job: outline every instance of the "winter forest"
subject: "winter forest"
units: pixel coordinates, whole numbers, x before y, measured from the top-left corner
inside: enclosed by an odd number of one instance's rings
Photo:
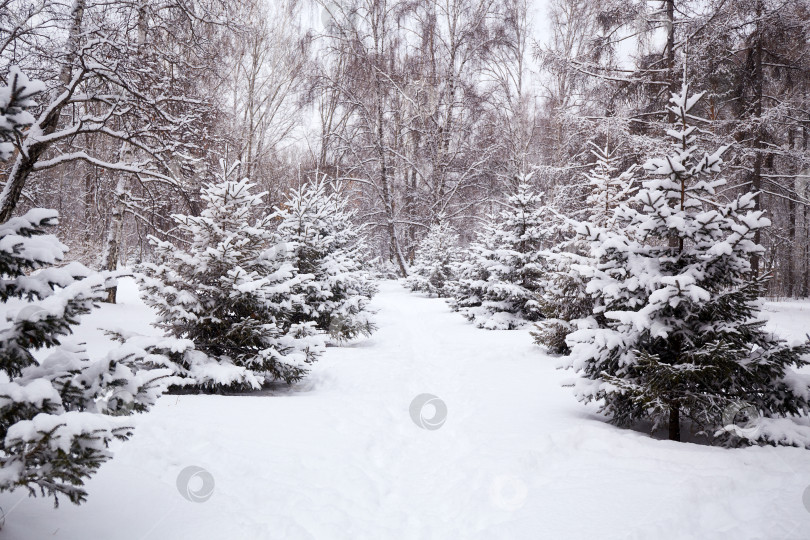
[[[0,0],[0,539],[298,539],[759,538],[801,540],[810,533],[810,0]]]

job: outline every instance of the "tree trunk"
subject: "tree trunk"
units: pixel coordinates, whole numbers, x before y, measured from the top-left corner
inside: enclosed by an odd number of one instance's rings
[[[94,167],[88,163],[85,167],[84,189],[85,187],[84,198],[84,220],[83,243],[88,250],[93,240],[91,228],[93,208],[95,185],[95,174]]]
[[[804,271],[802,282],[802,297],[810,297],[810,209],[808,205],[804,205],[804,210],[803,214],[805,231],[804,246],[804,251],[803,255],[804,263],[803,265]],[[810,195],[806,189],[805,195]]]
[[[669,440],[676,441],[681,441],[680,426],[680,412],[679,407],[677,403],[672,403],[670,406],[670,410],[668,432]]]
[[[417,219],[415,209],[415,199],[417,176],[417,170],[411,169],[409,173],[406,169],[405,180],[406,193],[405,197],[406,203],[406,216],[409,221],[413,221]],[[406,230],[407,238],[407,257],[408,263],[412,265],[415,259],[416,243],[415,225],[409,224]]]
[[[122,242],[124,218],[126,210],[124,196],[125,198],[127,183],[127,176],[120,173],[116,188],[115,197],[115,205],[112,213],[106,242],[102,258],[102,270],[114,271],[117,270],[120,256],[120,247]],[[112,287],[107,290],[108,295],[107,302],[114,304],[117,298],[117,287]]]
[[[761,190],[763,155],[763,134],[759,121],[762,115],[763,87],[762,56],[762,25],[761,20],[763,8],[762,0],[758,0],[756,6],[756,17],[757,19],[753,46],[753,76],[754,96],[753,113],[756,123],[753,145],[755,154],[751,181],[752,189],[755,194],[754,202],[756,211],[761,210]],[[755,277],[759,275],[760,256],[754,253],[751,257],[751,267],[752,273]],[[754,235],[754,241],[758,246],[761,241],[761,234],[759,228]]]
[[[788,232],[789,242],[787,248],[787,272],[785,289],[787,296],[791,298],[795,296],[795,282],[794,251],[796,244],[796,205],[792,198],[789,202],[789,223]]]
[[[667,39],[666,60],[670,96],[678,91],[678,79],[675,68],[675,0],[666,0]],[[668,439],[674,441],[680,441],[680,414],[679,405],[673,401],[670,405],[670,409],[668,429]],[[669,247],[677,249],[679,254],[683,251],[683,240],[676,231],[669,235]],[[683,211],[685,207],[685,179],[681,178],[681,193],[680,210]],[[675,113],[670,110],[668,114],[668,124],[674,124],[677,120]],[[686,139],[682,144],[686,150]],[[679,351],[675,358],[681,356]]]
[[[666,57],[667,72],[670,95],[678,91],[678,79],[675,72],[675,53],[674,49],[675,45],[675,0],[666,0],[666,22],[667,34]],[[668,116],[668,121],[671,125],[676,119],[674,111],[669,111]]]
[[[807,205],[803,205],[804,241],[804,251],[799,253],[800,260],[803,260],[803,274],[801,277],[801,296],[806,297],[810,296],[810,224],[807,219],[810,219],[810,210]],[[807,119],[802,124],[802,150],[806,151],[808,147],[808,141],[809,137],[808,128],[810,124],[810,114]],[[802,183],[803,191],[802,196],[807,197],[810,193],[808,189],[810,183],[805,178]],[[806,110],[807,96],[805,90],[803,101]],[[803,169],[803,175],[807,171]]]
[[[380,169],[380,186],[382,193],[382,200],[387,220],[386,226],[389,234],[390,248],[404,278],[408,276],[408,272],[404,257],[396,235],[395,214],[395,209],[387,161],[384,123],[385,123],[383,73],[385,66],[380,64],[385,57],[385,46],[383,34],[385,30],[384,14],[376,14],[377,18],[374,22],[380,26],[374,28],[374,38],[375,61],[378,65],[374,72],[374,82],[376,94],[375,99],[376,143]]]
[[[788,236],[789,240],[787,248],[787,269],[786,282],[783,288],[787,296],[792,298],[795,294],[796,284],[794,262],[794,251],[796,247],[796,215],[797,211],[795,202],[791,196],[788,201],[788,221]],[[790,150],[794,150],[795,142],[794,132],[793,128],[788,128],[788,146]],[[799,183],[798,176],[794,178],[794,189],[798,195],[800,182]],[[801,175],[801,168],[796,173]]]
[[[667,22],[666,26],[667,32],[666,58],[667,74],[668,79],[670,96],[678,91],[678,78],[675,71],[675,0],[666,0],[666,18]],[[682,240],[676,232],[670,235],[668,241],[669,247],[682,249]],[[670,110],[667,119],[669,124],[674,124],[677,120],[674,112]],[[683,193],[685,189],[684,183],[682,179],[681,184]],[[683,200],[681,207],[683,210]]]

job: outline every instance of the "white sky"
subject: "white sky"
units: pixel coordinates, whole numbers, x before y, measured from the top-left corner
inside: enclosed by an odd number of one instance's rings
[[[548,5],[550,0],[532,0],[531,15],[534,36],[536,41],[540,42],[544,42],[550,31],[549,23],[547,15]]]

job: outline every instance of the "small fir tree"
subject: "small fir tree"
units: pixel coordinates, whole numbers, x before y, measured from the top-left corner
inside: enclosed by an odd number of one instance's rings
[[[651,420],[653,430],[667,425],[670,440],[681,439],[681,423],[687,421],[696,432],[716,436],[719,440],[802,445],[810,444],[809,430],[784,419],[806,413],[810,405],[810,376],[797,373],[794,369],[807,364],[808,345],[790,346],[764,329],[757,300],[765,278],[752,275],[750,257],[763,251],[753,240],[755,232],[770,224],[755,207],[754,193],[747,193],[728,203],[720,202],[715,190],[726,183],[718,177],[725,147],[699,158],[691,112],[702,95],[689,96],[685,83],[680,93],[672,96],[670,110],[678,117],[678,125],[668,132],[677,144],[668,156],[649,160],[645,165],[649,177],[630,205],[620,205],[614,213],[615,223],[607,228],[584,222],[579,228],[580,237],[590,245],[595,265],[576,267],[587,281],[587,292],[596,300],[594,311],[602,320],[591,319],[592,327],[570,334],[570,367],[580,375],[575,384],[576,394],[583,401],[599,400],[602,409],[617,425],[628,425],[640,420]],[[727,414],[742,402],[752,412],[752,424],[743,429],[733,423],[734,415]]]
[[[498,215],[491,218],[469,250],[467,260],[461,265],[459,287],[450,305],[482,329],[515,329],[543,317],[538,299],[538,294],[542,286],[545,269],[541,250],[548,242],[548,208],[542,204],[542,194],[535,191],[530,182],[530,176],[518,177],[515,193],[508,198],[503,209]]]
[[[595,304],[586,289],[586,281],[574,267],[591,264],[591,260],[582,253],[581,249],[572,239],[565,243],[568,251],[559,248],[544,253],[549,268],[538,302],[544,318],[539,321],[531,333],[536,344],[544,346],[552,354],[568,354],[570,350],[566,340],[569,334],[577,329],[580,321],[591,316]]]
[[[292,191],[285,206],[276,210],[275,217],[281,220],[277,232],[279,241],[291,247],[285,256],[296,274],[302,277],[296,290],[301,299],[292,318],[300,323],[311,322],[320,330],[339,342],[370,334],[375,330],[369,304],[376,291],[376,284],[363,266],[366,250],[361,227],[355,224],[355,213],[349,210],[342,184],[335,184],[331,192],[324,178]]]
[[[466,317],[475,310],[480,310],[488,287],[488,281],[491,274],[489,268],[495,264],[497,247],[496,243],[499,217],[497,214],[491,214],[486,217],[482,229],[476,232],[476,240],[470,244],[458,266],[458,280],[454,288],[453,297],[447,301],[452,309],[461,313]]]
[[[591,152],[595,159],[594,167],[587,173],[585,178],[588,183],[588,193],[586,204],[587,221],[600,226],[608,226],[613,217],[613,212],[617,206],[626,203],[637,190],[634,180],[634,176],[637,166],[633,165],[619,174],[617,148],[611,149],[607,142],[604,149],[590,140]]]
[[[634,181],[635,165],[618,174],[618,160],[615,147],[612,151],[608,144],[603,148],[589,140],[595,164],[585,175],[588,191],[585,208],[570,219],[560,217],[555,220],[554,226],[561,241],[545,253],[548,267],[547,280],[543,287],[539,300],[544,318],[538,322],[532,334],[537,344],[545,346],[551,354],[568,354],[570,350],[566,342],[567,336],[578,328],[579,321],[592,315],[594,301],[586,291],[586,282],[573,267],[592,264],[588,256],[588,248],[576,235],[576,219],[584,220],[601,227],[609,227],[615,207],[627,201],[636,190]]]
[[[453,294],[458,276],[461,253],[459,247],[459,237],[454,228],[447,221],[432,225],[427,234],[420,244],[409,276],[405,282],[406,287],[415,292],[424,292],[430,295],[440,297],[449,297]]]
[[[142,265],[139,279],[146,303],[158,311],[158,326],[176,338],[191,340],[195,348],[177,358],[179,375],[195,378],[199,389],[206,391],[234,390],[257,388],[266,383],[279,380],[291,383],[300,380],[308,371],[307,365],[315,361],[322,350],[322,341],[315,333],[314,323],[294,321],[293,315],[304,300],[298,292],[309,277],[297,274],[286,258],[293,246],[277,242],[271,226],[272,215],[255,217],[262,205],[263,194],[252,194],[249,180],[234,181],[230,179],[237,167],[227,168],[223,162],[219,183],[205,187],[202,198],[207,205],[200,216],[174,215],[178,230],[190,239],[187,250],[179,249],[171,243],[152,238],[157,262]]]

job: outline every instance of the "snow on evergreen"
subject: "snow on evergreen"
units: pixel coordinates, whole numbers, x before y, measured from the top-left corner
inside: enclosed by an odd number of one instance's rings
[[[578,228],[581,239],[588,243],[595,265],[573,265],[587,282],[587,292],[596,301],[589,327],[577,330],[567,337],[571,352],[568,366],[580,375],[572,384],[581,401],[597,400],[615,424],[626,426],[641,420],[650,420],[653,430],[667,425],[670,439],[679,440],[681,422],[697,432],[727,443],[768,443],[810,446],[810,429],[785,419],[806,413],[810,407],[810,377],[794,370],[808,363],[808,343],[790,345],[764,329],[758,299],[765,278],[752,276],[750,257],[764,250],[754,242],[754,234],[771,224],[755,206],[755,195],[748,192],[729,202],[722,202],[716,191],[726,182],[718,177],[725,148],[699,157],[691,111],[702,95],[689,96],[687,84],[672,97],[670,108],[679,121],[669,132],[676,147],[665,157],[650,159],[644,166],[649,176],[630,203],[617,207],[610,227],[584,222]],[[734,422],[741,403],[749,412],[745,429]]]
[[[566,342],[566,336],[578,328],[579,321],[591,316],[594,307],[593,300],[586,292],[586,283],[581,274],[575,270],[574,266],[590,265],[594,262],[588,255],[588,247],[576,234],[576,217],[603,227],[608,227],[613,218],[613,211],[618,205],[626,202],[637,189],[634,183],[635,164],[619,174],[616,148],[611,149],[607,141],[604,147],[589,141],[595,161],[593,167],[583,176],[588,188],[585,207],[576,215],[568,218],[560,216],[553,221],[554,235],[562,240],[545,253],[548,269],[546,281],[541,291],[539,300],[544,318],[538,322],[533,335],[537,344],[545,346],[551,354],[568,354],[570,350]]]
[[[438,297],[448,297],[453,295],[458,274],[462,254],[459,248],[459,237],[455,229],[446,220],[431,226],[416,252],[414,263],[410,270],[410,274],[405,282],[405,286],[412,291],[424,292],[430,295]]]
[[[35,119],[28,109],[36,105],[33,97],[45,90],[45,85],[40,81],[30,81],[15,65],[9,68],[8,80],[9,86],[0,87],[0,162],[9,159],[17,142],[21,129],[31,125]]]
[[[573,251],[556,250],[547,252],[545,256],[549,268],[543,288],[538,299],[544,318],[537,322],[532,334],[536,343],[545,347],[552,354],[568,354],[570,350],[566,341],[567,336],[578,328],[578,323],[592,314],[593,300],[586,290],[586,282],[574,267],[591,264],[591,260],[579,251],[579,246],[573,241],[569,241],[567,247]]]
[[[491,217],[470,247],[466,258],[460,266],[458,287],[450,304],[478,327],[489,329],[515,329],[543,317],[537,297],[543,283],[544,259],[540,249],[547,247],[549,210],[542,202],[542,193],[536,192],[530,182],[531,175],[518,177],[515,192],[507,199],[501,212]]]
[[[86,500],[84,481],[112,456],[108,446],[113,439],[126,440],[131,434],[131,422],[123,416],[147,410],[172,381],[170,369],[142,369],[144,357],[121,348],[114,349],[101,359],[91,360],[82,346],[62,344],[83,315],[89,313],[105,295],[105,288],[115,282],[114,274],[93,274],[81,264],[73,263],[59,267],[68,248],[46,230],[57,224],[57,211],[43,209],[33,209],[0,225],[0,300],[7,309],[7,323],[0,332],[0,491],[23,487],[32,495],[53,496],[57,505],[61,495],[78,504]],[[34,105],[32,98],[42,87],[41,83],[30,83],[16,68],[11,68],[11,88],[0,88],[0,140],[13,141],[15,131],[32,120],[24,108]],[[49,354],[40,361],[34,357],[34,352]],[[3,146],[1,158],[8,157],[8,147]]]
[[[611,149],[607,142],[603,148],[590,140],[591,153],[595,158],[594,167],[585,175],[589,187],[585,210],[589,222],[606,227],[613,216],[613,211],[618,205],[626,202],[638,188],[634,183],[634,175],[637,165],[632,166],[617,175],[618,165],[617,148]]]
[[[231,180],[237,166],[226,167],[223,161],[219,182],[207,186],[201,196],[206,205],[200,216],[174,215],[178,231],[188,236],[188,248],[183,250],[168,242],[152,238],[157,262],[142,264],[139,282],[147,303],[159,313],[157,325],[171,336],[194,343],[173,356],[177,375],[192,379],[196,386],[204,391],[258,388],[265,383],[280,380],[290,383],[302,378],[322,351],[323,343],[312,322],[294,320],[293,314],[306,302],[299,291],[311,277],[297,273],[287,259],[287,252],[295,247],[277,241],[272,225],[273,215],[257,216],[264,194],[253,194],[248,180]],[[144,343],[148,349],[159,344]]]
[[[8,326],[0,330],[0,366],[4,373],[0,387],[0,491],[23,486],[33,495],[62,495],[75,503],[83,502],[87,495],[82,484],[111,456],[108,446],[113,439],[126,440],[131,434],[131,422],[122,416],[147,410],[173,380],[169,369],[143,369],[144,357],[124,348],[113,349],[104,359],[91,360],[81,346],[61,344],[62,339],[71,333],[82,315],[89,313],[106,294],[105,289],[115,282],[112,274],[94,274],[78,263],[55,267],[62,260],[67,248],[45,230],[57,223],[56,211],[34,209],[21,217],[13,218],[0,226],[0,301],[13,307],[7,313]],[[45,359],[37,361],[32,353],[40,349],[54,349]]]
[[[362,235],[362,228],[354,223],[355,213],[349,209],[342,185],[336,184],[331,192],[325,178],[304,185],[290,193],[286,205],[276,210],[274,217],[280,219],[277,232],[279,241],[288,246],[286,261],[292,265],[295,274],[301,277],[295,292],[300,300],[296,303],[293,319],[301,324],[310,322],[337,342],[371,334],[375,328],[368,305],[376,290],[376,284],[363,266],[366,248]]]

